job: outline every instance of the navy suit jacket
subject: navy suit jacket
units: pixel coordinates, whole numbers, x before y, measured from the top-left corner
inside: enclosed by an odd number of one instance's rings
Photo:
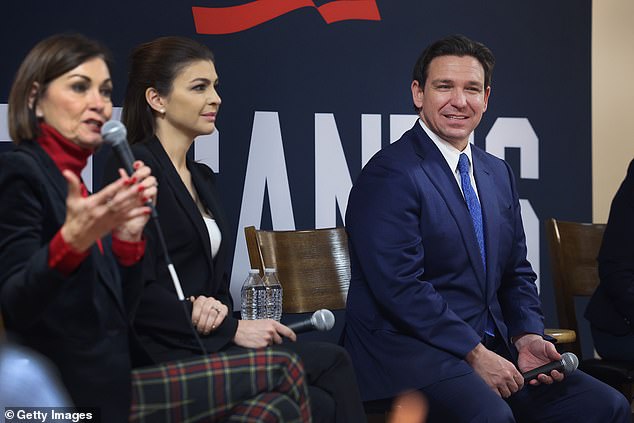
[[[526,248],[518,197],[511,168],[503,161],[472,145],[473,168],[483,212],[487,264],[484,268],[468,208],[452,171],[438,149],[417,122],[400,140],[378,152],[365,167],[351,191],[346,216],[352,271],[347,303],[344,343],[354,362],[363,399],[368,400],[390,397],[408,389],[417,389],[435,382],[473,371],[463,358],[481,341],[489,312],[493,317],[498,331],[512,354],[517,354],[510,344],[510,337],[526,333],[543,334],[543,318],[535,282],[536,277],[526,258]]]

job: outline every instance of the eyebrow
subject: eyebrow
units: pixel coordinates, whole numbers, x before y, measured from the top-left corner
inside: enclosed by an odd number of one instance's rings
[[[216,85],[219,83],[219,79],[217,78],[212,82],[210,79],[202,77],[197,77],[199,78],[195,78],[190,81],[190,84],[194,84],[200,82],[210,85]]]
[[[451,84],[455,83],[455,81],[451,79],[438,79],[430,81],[433,84]],[[471,86],[483,87],[484,83],[478,81],[472,80],[466,82],[466,85]]]
[[[89,77],[85,75],[81,74],[72,74],[68,76],[68,79],[75,77],[78,77],[83,79],[89,82],[92,82],[92,79]],[[106,83],[108,83],[112,84],[112,80],[113,79],[109,78],[105,80],[99,85],[102,85]]]

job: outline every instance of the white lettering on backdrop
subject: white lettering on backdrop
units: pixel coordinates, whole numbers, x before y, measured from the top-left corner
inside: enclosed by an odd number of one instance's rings
[[[283,145],[283,140],[278,113],[255,111],[254,117],[233,262],[231,288],[235,307],[239,309],[240,289],[249,265],[243,228],[250,225],[260,226],[265,192],[269,195],[270,212],[273,226],[275,230],[294,230],[295,225]],[[347,206],[347,198],[352,182],[334,114],[318,112],[315,117],[315,228],[336,226],[337,204],[343,219]],[[539,179],[539,139],[528,119],[499,117],[485,138],[487,151],[504,160],[506,148],[518,148],[520,152],[520,179]],[[528,252],[528,258],[539,277],[540,271],[540,221],[529,200],[520,199]],[[381,114],[361,114],[361,167],[381,148]],[[195,150],[196,159],[207,164],[216,172],[220,171],[219,151],[218,147],[220,130],[211,135],[197,138]],[[389,116],[390,143],[396,141],[417,119],[417,115],[403,115],[395,114]],[[7,104],[0,104],[0,142],[10,142],[7,121]],[[92,162],[81,174],[91,188],[92,184]],[[113,117],[119,119],[120,107],[115,107]]]

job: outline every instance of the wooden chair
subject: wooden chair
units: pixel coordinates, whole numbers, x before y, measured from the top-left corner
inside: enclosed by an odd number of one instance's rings
[[[345,307],[350,278],[350,262],[347,244],[347,236],[344,227],[298,231],[273,231],[257,230],[252,226],[244,228],[251,267],[260,269],[262,275],[265,267],[275,267],[283,289],[283,313],[302,313],[311,312],[324,308],[332,310],[341,310]]]
[[[599,283],[597,257],[602,241],[605,225],[559,221],[555,219],[549,219],[546,223],[547,229],[559,325],[576,331],[577,337],[569,349],[581,357],[581,349],[580,336],[575,309],[575,298],[591,296]],[[634,362],[624,362],[592,358],[580,360],[580,369],[589,374],[620,390],[631,403],[633,395],[634,369]]]
[[[351,274],[346,232],[343,227],[298,231],[275,231],[257,230],[252,226],[244,228],[251,267],[260,269],[262,274],[265,267],[276,267],[283,290],[283,310],[284,314],[310,312],[323,308],[337,311],[345,309],[348,288]],[[392,401],[380,402],[365,403],[368,423],[385,423]]]

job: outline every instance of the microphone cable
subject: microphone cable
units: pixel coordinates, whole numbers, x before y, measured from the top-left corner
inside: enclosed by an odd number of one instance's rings
[[[100,132],[105,143],[110,145],[114,151],[126,173],[130,176],[134,173],[133,164],[135,159],[127,139],[127,130],[125,126],[122,122],[114,120],[110,120],[103,125]],[[154,205],[149,201],[144,204],[151,209],[151,215],[165,260],[170,275],[179,300],[182,305],[188,324],[203,354],[207,356],[207,352],[192,321],[185,302],[185,299],[181,285],[174,266],[169,255],[162,230],[159,222],[158,213]]]
[[[166,265],[170,274],[171,279],[182,307],[185,317],[199,347],[204,355],[209,355],[203,344],[201,339],[196,329],[193,324],[189,311],[186,305],[186,300],[176,271],[168,251],[162,230],[159,220],[158,213],[155,207],[152,203],[148,202],[147,204],[151,209],[151,213],[152,221],[156,230],[157,236],[159,240],[160,247],[163,253]]]

